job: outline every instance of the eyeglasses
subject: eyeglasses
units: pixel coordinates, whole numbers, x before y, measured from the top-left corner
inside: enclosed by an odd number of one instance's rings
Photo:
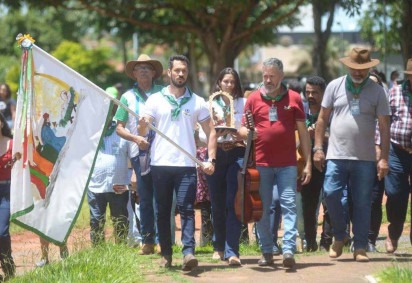
[[[138,65],[133,69],[136,71],[138,70],[151,71],[153,70],[153,67],[152,66]]]

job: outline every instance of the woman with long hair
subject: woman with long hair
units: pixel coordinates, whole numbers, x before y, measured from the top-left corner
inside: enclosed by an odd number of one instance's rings
[[[236,216],[234,206],[235,198],[238,187],[237,174],[240,167],[239,162],[244,156],[245,149],[243,140],[239,136],[237,132],[221,131],[217,130],[218,142],[217,154],[214,174],[207,176],[207,180],[211,198],[213,226],[213,246],[214,248],[213,259],[227,260],[230,266],[238,266],[242,264],[239,258],[239,243],[241,232],[241,223]],[[216,81],[214,91],[222,91],[227,93],[233,98],[234,124],[236,129],[240,129],[245,101],[238,73],[232,68],[225,68],[220,73]],[[217,125],[225,125],[225,122],[230,114],[229,99],[223,96],[217,96],[213,102],[213,118]]]
[[[9,232],[10,218],[10,196],[11,170],[13,165],[12,150],[13,141],[11,131],[5,118],[1,112],[0,115],[0,169],[1,167],[0,174],[0,263],[6,280],[15,275],[15,265],[11,253],[11,240]]]

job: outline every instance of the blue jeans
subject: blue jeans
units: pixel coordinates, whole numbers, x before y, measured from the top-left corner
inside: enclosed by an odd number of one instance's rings
[[[157,208],[157,222],[159,241],[161,248],[161,252],[163,256],[172,255],[171,226],[171,213],[173,198],[173,192],[176,191],[176,202],[178,210],[180,214],[182,234],[181,239],[183,247],[182,249],[183,255],[194,254],[195,248],[195,240],[194,236],[195,228],[194,203],[196,198],[197,176],[195,167],[154,166],[151,166],[154,188],[154,192]]]
[[[114,228],[114,233],[116,242],[123,242],[126,240],[128,229],[128,216],[127,205],[129,198],[129,194],[126,192],[122,194],[117,194],[109,192],[107,193],[93,193],[89,189],[87,193],[90,212],[90,223],[91,229],[90,236],[93,245],[96,245],[104,241],[104,228],[106,217],[106,209],[108,204],[110,208],[111,218]]]
[[[9,232],[10,218],[10,184],[0,184],[0,263],[4,273],[8,277],[14,275],[15,271],[15,266],[12,255],[11,244],[11,240]]]
[[[137,181],[137,190],[140,200],[140,216],[141,230],[142,240],[143,244],[154,244],[155,242],[156,231],[155,222],[155,211],[156,209],[154,201],[154,188],[152,178],[152,173],[148,173],[147,175],[141,176],[139,156],[131,158],[132,166],[136,175]]]
[[[260,186],[259,190],[262,201],[263,209],[262,219],[257,223],[257,227],[259,238],[261,242],[261,249],[262,253],[272,253],[273,249],[273,232],[271,229],[270,221],[271,215],[271,208],[273,197],[274,186],[277,185],[279,197],[283,218],[284,232],[282,250],[283,253],[294,253],[296,249],[297,221],[296,200],[297,170],[296,166],[278,167],[272,167],[256,166],[260,174]]]
[[[408,203],[411,187],[409,183],[409,179],[412,174],[412,155],[405,151],[391,144],[389,155],[389,172],[385,179],[385,192],[387,196],[386,208],[387,212],[387,217],[389,222],[388,231],[388,236],[393,240],[398,240],[402,233],[404,224],[406,217]]]
[[[225,253],[224,258],[229,258],[233,256],[239,257],[239,243],[241,232],[241,223],[236,216],[234,205],[238,185],[237,174],[240,168],[237,161],[243,157],[245,148],[235,148],[228,151],[224,151],[218,148],[214,174],[210,176],[206,176],[211,199],[213,228],[213,246],[215,251],[220,251]]]
[[[375,178],[377,173],[376,165],[376,161],[344,160],[328,160],[324,186],[324,194],[329,213],[334,235],[336,240],[341,241],[347,236],[347,221],[345,216],[347,208],[345,209],[342,203],[342,199],[345,189],[348,189],[351,200],[349,200],[352,204],[353,241],[354,245],[354,249],[366,249],[368,242],[368,232],[370,223],[372,192]]]

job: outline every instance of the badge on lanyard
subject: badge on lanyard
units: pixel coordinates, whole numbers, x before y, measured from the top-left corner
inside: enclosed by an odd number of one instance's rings
[[[179,121],[179,115],[174,116],[173,113],[174,115],[174,109],[172,109],[171,112],[171,121]]]
[[[269,111],[269,121],[272,122],[276,122],[278,120],[278,116],[277,109],[274,105],[272,105]]]
[[[353,116],[360,115],[360,105],[359,101],[361,101],[357,98],[356,98],[352,99],[352,100],[350,104],[351,109],[351,113]]]

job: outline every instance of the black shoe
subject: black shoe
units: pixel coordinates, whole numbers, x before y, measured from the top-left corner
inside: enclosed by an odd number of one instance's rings
[[[273,255],[270,253],[266,253],[262,254],[262,256],[260,260],[259,258],[258,265],[261,266],[267,266],[272,264],[273,262]]]
[[[295,263],[294,255],[290,253],[286,253],[284,254],[283,255],[283,266],[286,268],[293,268],[293,266],[294,266],[296,262]]]
[[[307,245],[306,251],[309,252],[315,252],[319,249],[318,248],[317,242],[308,242]]]
[[[188,254],[184,256],[183,261],[182,270],[185,271],[190,271],[194,268],[198,266],[198,261],[193,254]]]
[[[379,251],[377,250],[375,245],[371,243],[368,243],[367,250],[365,251],[375,253]]]
[[[319,251],[325,252],[329,252],[330,246],[330,245],[325,244],[321,244],[319,247]]]
[[[165,255],[163,256],[162,257],[160,263],[160,267],[166,268],[170,268],[172,264],[172,256],[170,255]]]

